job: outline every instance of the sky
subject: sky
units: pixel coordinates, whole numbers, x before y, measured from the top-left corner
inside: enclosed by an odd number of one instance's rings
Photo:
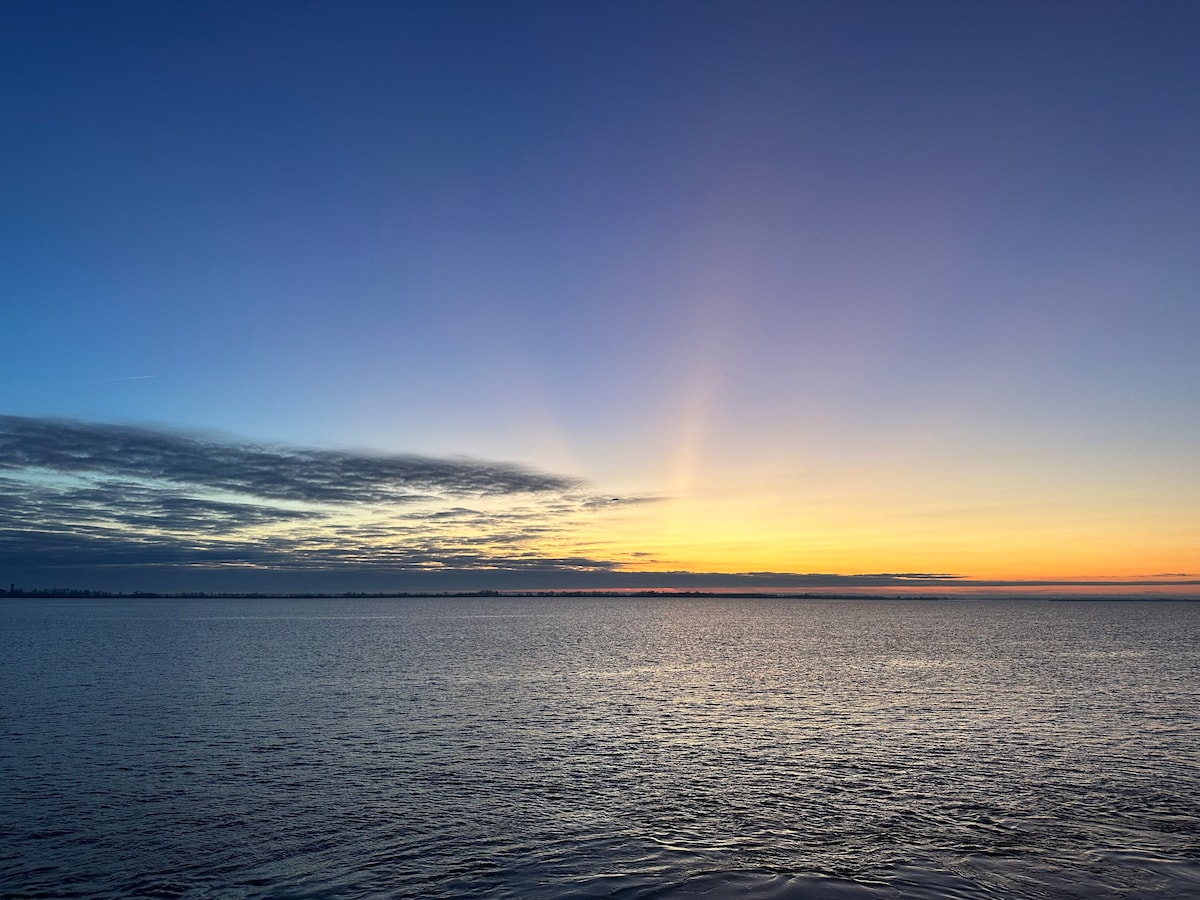
[[[1033,2],[109,3],[8,0],[0,19],[0,580],[30,586],[285,590],[709,588],[946,590],[1022,587],[1200,593],[1200,6],[1191,2]]]

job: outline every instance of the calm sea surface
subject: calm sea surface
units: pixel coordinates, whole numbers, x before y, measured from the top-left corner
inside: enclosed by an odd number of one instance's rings
[[[0,601],[0,895],[8,897],[561,897],[1200,897],[1200,603],[567,599]]]

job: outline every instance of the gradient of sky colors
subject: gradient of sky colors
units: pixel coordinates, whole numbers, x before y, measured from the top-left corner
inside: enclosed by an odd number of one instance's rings
[[[1197,580],[1200,558],[1200,9],[1194,2],[916,3],[11,3],[0,8],[0,292],[1,454],[0,578],[58,585],[402,588],[432,568],[452,587],[810,584],[787,573],[939,573],[975,580]],[[314,495],[310,480],[347,479],[365,494]],[[637,573],[785,573],[755,580]],[[414,456],[458,474],[447,478],[413,474]],[[270,485],[296,478],[309,487],[281,496]],[[236,482],[220,476],[212,461],[250,473]],[[295,476],[297,454],[321,471]]]

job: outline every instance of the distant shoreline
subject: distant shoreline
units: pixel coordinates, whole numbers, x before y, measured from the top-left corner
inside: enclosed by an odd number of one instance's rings
[[[977,601],[1017,599],[1051,602],[1107,601],[1118,602],[1200,602],[1200,595],[1110,596],[1091,594],[1019,594],[974,596],[968,595],[807,592],[657,590],[496,590],[456,591],[314,592],[283,592],[137,591],[125,592],[88,589],[46,588],[15,588],[0,591],[0,599],[110,599],[115,600],[194,599],[361,599],[546,598],[617,598],[640,599],[668,598],[853,600],[898,601]]]
[[[840,593],[735,591],[731,592],[710,591],[634,590],[528,590],[425,591],[347,592],[224,592],[190,591],[174,592],[140,591],[124,592],[84,589],[49,588],[0,590],[0,598],[51,599],[383,599],[430,598],[676,598],[842,599],[900,600],[904,599],[941,600],[955,599],[947,595],[854,594]]]

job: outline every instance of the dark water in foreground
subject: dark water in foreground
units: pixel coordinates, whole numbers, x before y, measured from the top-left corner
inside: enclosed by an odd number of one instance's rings
[[[915,602],[592,599],[8,601],[0,607],[0,896],[200,897],[442,896],[581,897],[1200,897],[1200,603]]]

